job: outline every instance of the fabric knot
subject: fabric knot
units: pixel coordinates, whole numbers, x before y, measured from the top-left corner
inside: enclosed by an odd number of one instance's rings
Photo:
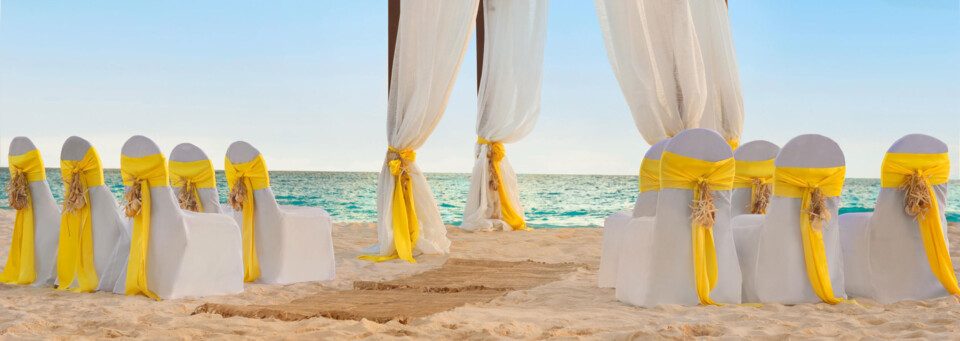
[[[141,213],[142,209],[142,185],[146,180],[138,178],[134,178],[132,182],[124,196],[124,207],[125,215],[130,218],[135,217]]]
[[[415,161],[416,155],[415,151],[409,149],[399,150],[391,146],[390,145],[388,153],[389,164],[391,172],[393,175],[397,176],[407,172],[407,162],[411,162]]]

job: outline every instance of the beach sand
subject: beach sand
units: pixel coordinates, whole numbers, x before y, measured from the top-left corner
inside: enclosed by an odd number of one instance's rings
[[[415,319],[406,325],[395,322],[380,324],[368,321],[343,321],[320,318],[291,322],[242,318],[225,318],[211,314],[190,315],[196,307],[207,302],[235,304],[279,304],[320,291],[349,290],[355,280],[381,280],[398,278],[440,266],[448,256],[419,256],[417,265],[396,261],[377,264],[356,259],[360,250],[376,241],[375,224],[335,224],[334,234],[337,257],[337,279],[329,282],[282,285],[248,284],[243,295],[157,302],[141,296],[130,297],[104,293],[80,294],[44,289],[0,284],[0,337],[87,338],[130,337],[191,339],[217,337],[257,337],[305,339],[331,338],[362,339],[424,338],[429,339],[571,338],[575,339],[686,338],[705,336],[736,338],[780,339],[785,337],[902,338],[913,337],[960,338],[960,304],[953,296],[920,302],[908,301],[883,306],[869,300],[860,300],[867,308],[854,305],[805,304],[793,306],[767,304],[760,308],[740,306],[706,307],[663,306],[651,309],[642,309],[621,303],[614,298],[614,290],[596,288],[602,230],[594,228],[541,230],[505,233],[466,233],[452,227],[448,231],[453,242],[451,257],[581,263],[586,265],[562,280],[528,290],[516,291],[487,303],[470,305],[424,318]],[[0,211],[0,263],[6,261],[12,231],[13,211]],[[960,265],[960,224],[951,224],[949,232],[952,243],[954,265]]]

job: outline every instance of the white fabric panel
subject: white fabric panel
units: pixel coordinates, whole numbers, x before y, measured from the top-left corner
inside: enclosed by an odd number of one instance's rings
[[[627,238],[622,241],[619,272],[617,276],[617,298],[627,303],[644,307],[651,307],[665,304],[698,305],[700,301],[696,292],[691,244],[692,238],[691,205],[693,198],[693,190],[670,188],[662,188],[659,194],[657,213],[656,217],[634,218],[628,228]],[[730,191],[713,191],[716,208],[716,222],[713,228],[718,270],[717,284],[711,292],[711,298],[717,303],[741,303],[741,273],[730,223]],[[682,132],[672,139],[665,151],[693,158],[714,162],[732,157],[732,152],[719,134],[711,130],[694,129]],[[643,245],[642,250],[632,246]]]
[[[739,141],[741,136],[743,121],[743,103],[741,87],[728,10],[725,0],[697,0],[689,3],[702,57],[706,82],[705,105],[700,127],[716,130],[728,141],[734,140]]]
[[[734,153],[734,159],[741,161],[763,161],[775,159],[780,150],[779,146],[767,141],[761,140],[756,140],[741,145]],[[733,190],[732,203],[732,216],[736,216],[751,213],[751,208],[752,188],[747,187],[745,188],[736,188]]]
[[[807,274],[800,230],[801,198],[790,198],[773,195],[763,220],[763,227],[758,229],[760,234],[757,253],[756,282],[756,297],[762,302],[774,302],[784,304],[815,303],[822,301],[814,292]],[[775,162],[775,167],[823,168],[845,166],[843,154],[838,145],[828,138],[818,135],[801,135],[788,142],[781,150]],[[832,218],[827,222],[823,235],[823,239],[832,288],[835,296],[845,298],[843,264],[837,215],[841,197],[831,197],[826,199],[827,210]]]
[[[845,214],[840,216],[841,233],[848,292],[853,296],[871,298],[882,303],[890,303],[902,300],[921,300],[949,295],[933,273],[927,259],[918,221],[905,213],[903,205],[903,193],[896,188],[880,188],[874,213]],[[948,153],[948,148],[944,143],[930,136],[914,134],[899,139],[888,151],[894,153],[929,154]],[[948,239],[946,225],[945,210],[948,188],[947,184],[933,186],[939,206],[944,238]]]
[[[400,18],[393,64],[388,107],[387,133],[389,145],[400,150],[415,150],[423,145],[441,118],[468,44],[475,22],[478,0],[429,0],[417,1],[403,0],[401,4]],[[414,249],[427,254],[449,254],[450,241],[446,236],[446,231],[431,190],[416,162],[407,162],[411,178],[413,195],[421,233]],[[392,194],[396,183],[388,164],[386,156],[378,181],[378,243],[364,252],[391,255],[395,250],[392,226]]]
[[[605,220],[603,233],[601,262],[599,272],[599,287],[615,287],[621,252],[621,241],[625,236],[625,230],[630,222],[631,218],[646,217],[651,217],[655,215],[658,195],[658,191],[639,192],[633,211],[623,211],[614,213]],[[645,159],[660,160],[662,152],[670,139],[666,139],[651,146],[644,156]]]
[[[256,282],[271,284],[287,284],[299,282],[332,280],[335,276],[335,261],[332,236],[332,218],[325,210],[312,207],[280,206],[277,202],[271,188],[253,190],[255,205],[254,230],[257,255],[261,271],[261,275]],[[227,158],[236,164],[250,162],[261,153],[246,142],[236,142],[227,149]],[[243,225],[243,211],[234,211],[233,216],[238,226]]]
[[[483,4],[485,36],[482,74],[478,95],[477,135],[491,142],[510,143],[518,141],[530,133],[534,127],[540,111],[543,61],[546,36],[548,0],[517,1],[513,0],[485,0]],[[499,219],[490,219],[498,208],[499,200],[489,200],[499,194],[495,191],[491,191],[488,185],[491,179],[488,154],[491,145],[478,143],[475,148],[475,163],[471,178],[471,183],[462,224],[460,228],[471,231],[512,230],[511,226]],[[518,194],[516,177],[506,157],[501,161],[502,188],[506,191],[518,214],[523,218],[523,209]]]
[[[150,187],[151,201],[151,228],[147,260],[148,288],[163,299],[235,294],[243,291],[243,267],[240,229],[234,220],[224,215],[195,213],[180,209],[173,191],[169,186]],[[136,158],[160,153],[160,149],[150,140],[141,136],[134,136],[125,143],[122,149],[123,155]],[[113,292],[124,292],[127,261],[125,261]],[[133,225],[130,218],[126,224]]]
[[[60,208],[53,197],[48,182],[44,180],[29,182],[30,197],[34,212],[34,225],[35,233],[34,238],[36,279],[31,286],[41,286],[54,285],[56,278],[56,265],[60,225]],[[37,149],[35,145],[27,137],[15,137],[10,143],[9,156],[22,155]]]
[[[639,0],[634,1],[614,0],[595,0],[600,25],[611,65],[630,108],[636,125],[646,141],[652,145],[685,129],[698,128],[706,101],[705,96],[707,85],[700,48],[689,1]]]

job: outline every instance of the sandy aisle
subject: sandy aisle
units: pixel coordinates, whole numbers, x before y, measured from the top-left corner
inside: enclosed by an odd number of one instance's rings
[[[557,282],[526,291],[515,292],[486,304],[468,306],[414,321],[407,325],[320,319],[292,322],[238,318],[223,319],[218,315],[190,315],[196,306],[206,302],[239,304],[250,303],[264,304],[285,302],[317,291],[350,289],[353,280],[376,280],[394,278],[439,266],[447,257],[421,256],[419,265],[391,262],[378,264],[356,260],[359,250],[376,241],[373,224],[336,224],[334,231],[338,264],[338,278],[332,282],[286,285],[247,285],[246,292],[235,296],[155,302],[144,297],[127,297],[105,293],[79,294],[36,288],[0,285],[0,337],[110,337],[189,338],[234,336],[305,338],[397,338],[462,339],[571,337],[588,339],[661,336],[679,338],[705,335],[731,337],[782,338],[786,336],[859,338],[865,336],[888,338],[922,337],[957,338],[960,332],[960,305],[951,297],[921,302],[908,301],[884,306],[861,299],[870,309],[847,304],[836,306],[817,304],[790,306],[771,304],[756,308],[734,306],[714,307],[690,307],[668,306],[651,309],[641,309],[622,304],[615,299],[613,289],[596,289],[602,230],[598,229],[561,229],[511,233],[491,233],[471,234],[450,228],[453,257],[585,263],[588,267]],[[13,215],[11,211],[0,211],[0,261],[5,263],[10,241]],[[954,265],[960,265],[960,224],[950,226]]]

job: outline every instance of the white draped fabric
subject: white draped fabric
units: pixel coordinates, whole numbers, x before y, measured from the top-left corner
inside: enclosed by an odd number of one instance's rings
[[[389,146],[401,150],[414,150],[422,146],[441,118],[467,47],[475,19],[479,0],[402,0],[393,64],[388,105],[387,133]],[[405,163],[412,182],[412,194],[420,227],[420,235],[415,247],[419,252],[436,254],[449,252],[450,241],[446,236],[446,230],[427,182],[419,168],[412,159]],[[392,215],[395,178],[390,171],[389,158],[386,158],[378,181],[378,244],[365,251],[387,256],[395,252]]]
[[[700,0],[689,2],[703,62],[706,83],[705,106],[699,127],[716,130],[732,145],[741,138],[743,119],[743,104],[741,87],[727,6],[724,0]]]
[[[517,1],[513,0],[485,0],[483,4],[485,24],[485,39],[481,80],[478,96],[477,136],[487,141],[506,144],[518,141],[530,133],[535,125],[540,111],[540,105],[544,49],[546,38],[548,0]],[[461,228],[469,231],[511,230],[511,226],[501,219],[498,192],[490,187],[491,181],[497,181],[493,178],[490,161],[492,144],[478,143],[475,149],[476,159],[471,178],[471,184]],[[508,197],[518,215],[523,219],[523,211],[517,191],[517,178],[507,159],[500,161],[502,183],[498,184]]]
[[[646,141],[652,145],[685,129],[698,127],[704,110],[707,86],[701,53],[689,1],[635,0],[596,0],[595,2],[609,60],[633,115],[636,126]]]

